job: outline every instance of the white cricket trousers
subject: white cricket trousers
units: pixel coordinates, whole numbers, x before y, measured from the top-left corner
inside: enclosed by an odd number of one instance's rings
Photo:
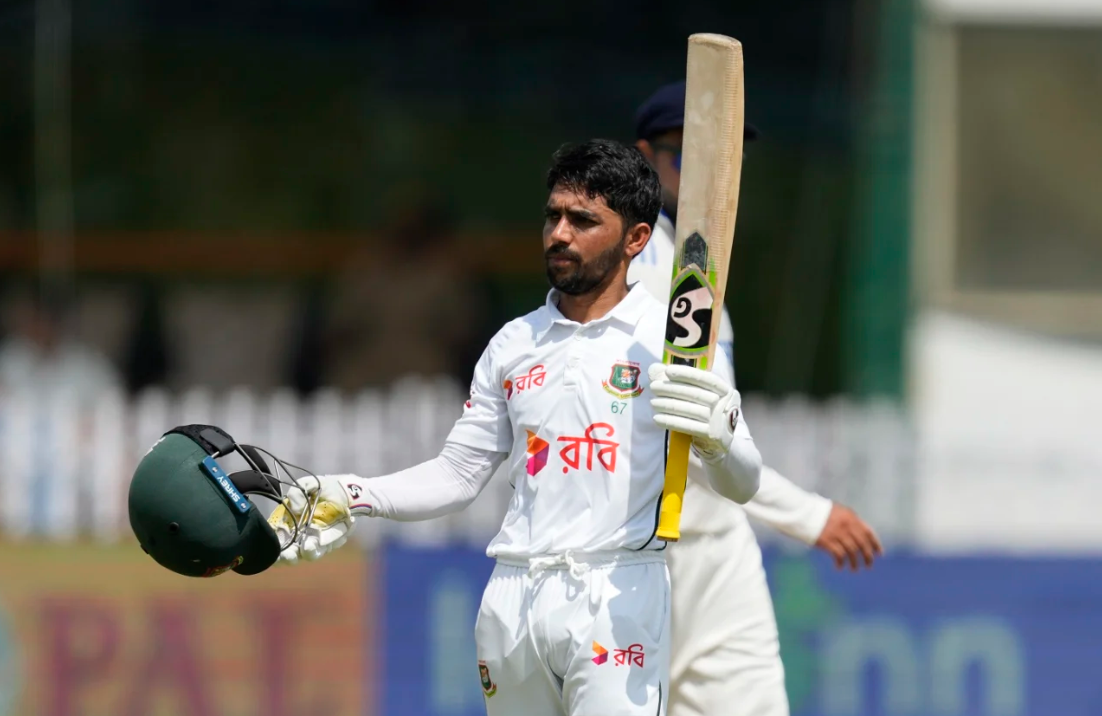
[[[784,670],[779,649],[778,631],[759,546],[746,523],[718,535],[686,536],[667,550],[672,583],[672,653],[669,716],[789,716]]]
[[[593,554],[571,554],[538,558],[522,563],[499,559],[485,590],[475,627],[479,669],[488,716],[665,716],[668,691],[670,619],[670,581],[663,553],[618,551]]]

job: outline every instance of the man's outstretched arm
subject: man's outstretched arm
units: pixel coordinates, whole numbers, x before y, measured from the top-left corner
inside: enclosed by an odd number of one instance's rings
[[[462,510],[472,503],[485,487],[494,473],[507,456],[507,453],[490,451],[453,442],[447,442],[438,457],[394,474],[372,478],[364,478],[353,475],[339,475],[331,476],[341,482],[349,496],[349,506],[351,514],[387,518],[400,521],[417,521],[431,519]]]
[[[314,514],[305,534],[282,552],[281,561],[294,563],[300,558],[314,560],[344,544],[358,516],[382,517],[402,521],[427,520],[461,510],[470,504],[484,488],[512,446],[512,427],[494,363],[494,351],[502,336],[500,332],[485,350],[475,369],[470,394],[462,415],[455,423],[442,451],[436,458],[390,475],[368,478],[345,474],[302,478],[269,520],[284,545],[292,534],[297,534],[294,526],[308,510]]]
[[[485,487],[507,454],[468,446],[449,440],[438,457],[394,474],[373,478],[365,478],[350,474],[308,476],[298,481],[298,487],[291,487],[284,502],[268,519],[282,544],[289,544],[279,558],[284,563],[294,563],[302,559],[313,561],[343,545],[355,524],[356,517],[383,517],[401,521],[427,520],[461,510],[470,504]],[[296,534],[295,524],[310,514],[309,525],[294,543],[290,543],[291,536]]]

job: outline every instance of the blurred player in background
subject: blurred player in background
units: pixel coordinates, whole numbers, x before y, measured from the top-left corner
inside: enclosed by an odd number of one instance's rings
[[[788,706],[776,623],[759,547],[746,518],[747,513],[785,534],[830,553],[838,567],[870,565],[882,549],[873,530],[852,511],[817,494],[806,492],[767,466],[762,469],[759,491],[751,501],[741,506],[720,497],[693,478],[687,482],[679,542],[669,549],[668,562],[673,587],[670,716],[788,716]],[[662,87],[641,106],[636,115],[637,146],[656,170],[662,184],[663,208],[647,247],[632,261],[628,282],[641,282],[659,301],[668,301],[672,273],[685,93],[684,81]],[[719,337],[720,348],[726,356],[733,356],[733,327],[725,307]],[[733,366],[717,358],[715,370],[734,386]],[[758,132],[748,125],[745,139],[753,140]]]
[[[729,500],[745,503],[758,488],[761,460],[740,409],[740,395],[721,375],[693,367],[662,365],[668,307],[640,285],[628,286],[628,266],[649,241],[661,205],[659,178],[638,150],[615,142],[597,140],[558,151],[548,174],[543,239],[547,275],[552,288],[543,307],[506,324],[490,342],[476,368],[469,401],[437,458],[393,475],[367,479],[351,475],[310,476],[299,481],[307,493],[322,500],[305,540],[286,549],[283,560],[315,559],[343,543],[356,515],[406,520],[429,519],[462,509],[473,501],[503,462],[515,491],[501,529],[486,551],[497,563],[485,590],[476,625],[478,668],[489,716],[652,716],[665,713],[669,691],[670,591],[664,544],[656,538],[659,502],[664,485],[666,431],[673,428],[692,437],[696,477]],[[286,508],[296,519],[309,509],[303,492],[293,489]],[[293,528],[282,507],[273,512],[272,525],[286,538]]]
[[[5,321],[7,333],[0,345],[0,395],[10,396],[23,394],[31,400],[45,402],[56,395],[82,406],[92,406],[106,394],[114,393],[122,388],[123,380],[117,369],[104,354],[78,337],[73,327],[74,307],[71,302],[43,294],[40,289],[18,296],[7,308],[11,315]]]

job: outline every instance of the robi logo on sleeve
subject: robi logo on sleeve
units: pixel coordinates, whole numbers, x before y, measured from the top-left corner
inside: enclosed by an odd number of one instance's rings
[[[506,393],[506,400],[511,400],[514,395],[518,395],[522,392],[543,386],[546,376],[545,366],[542,364],[536,364],[526,373],[504,381],[502,386]]]

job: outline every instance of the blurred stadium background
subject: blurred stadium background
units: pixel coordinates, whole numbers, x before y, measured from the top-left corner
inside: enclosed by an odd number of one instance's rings
[[[735,325],[737,377],[766,460],[795,481],[859,509],[883,535],[890,553],[870,574],[836,574],[827,560],[763,531],[794,716],[1086,716],[1102,713],[1102,479],[1102,346],[1102,3],[1097,0],[829,0],[507,3],[301,1],[217,3],[176,0],[6,0],[0,4],[0,564],[0,716],[470,716],[483,713],[470,630],[490,563],[482,554],[509,494],[498,479],[468,512],[429,524],[361,524],[358,544],[317,565],[253,576],[190,581],[155,568],[130,540],[124,496],[134,462],[167,427],[206,420],[311,468],[377,474],[433,456],[460,409],[473,360],[500,323],[542,301],[545,289],[537,240],[545,164],[558,143],[601,135],[630,140],[633,109],[658,85],[683,75],[686,36],[699,30],[735,35],[746,46],[748,116],[764,132],[747,157],[728,301]]]

